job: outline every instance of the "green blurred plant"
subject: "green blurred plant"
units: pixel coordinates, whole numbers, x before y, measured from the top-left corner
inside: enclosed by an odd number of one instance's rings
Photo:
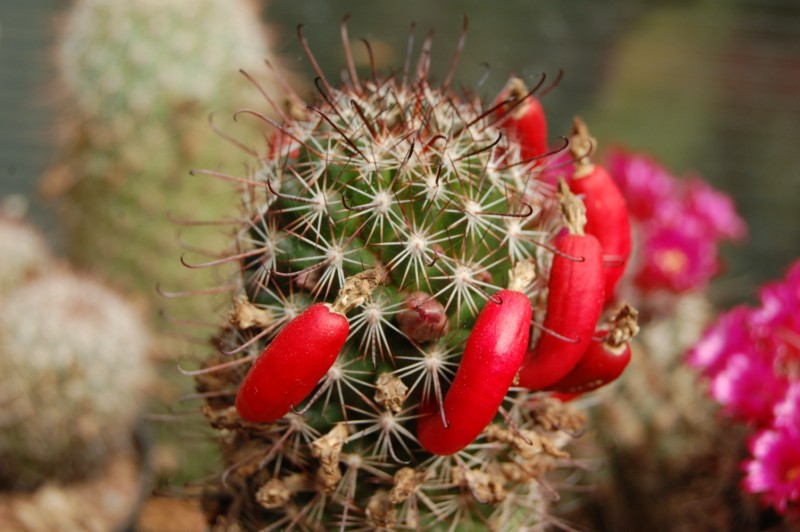
[[[187,248],[198,254],[220,242],[217,230],[193,226],[192,220],[223,219],[235,213],[235,199],[226,187],[214,181],[195,179],[186,174],[195,165],[220,167],[240,161],[234,147],[217,141],[217,135],[206,123],[209,111],[229,114],[238,106],[248,106],[250,94],[243,91],[231,61],[235,57],[237,66],[253,69],[271,56],[255,5],[245,0],[214,0],[201,2],[134,0],[125,3],[103,0],[79,0],[67,11],[56,50],[57,67],[71,105],[65,107],[62,163],[52,170],[41,187],[47,195],[59,197],[71,259],[81,266],[99,272],[123,288],[142,297],[175,318],[214,322],[217,310],[212,302],[203,306],[168,303],[155,292],[159,282],[166,291],[179,292],[187,288],[185,271],[175,256],[180,247],[176,220],[184,222],[181,232]],[[162,354],[182,347],[161,341],[158,346]],[[271,87],[275,78],[260,80]],[[216,280],[209,276],[203,282],[212,283]]]

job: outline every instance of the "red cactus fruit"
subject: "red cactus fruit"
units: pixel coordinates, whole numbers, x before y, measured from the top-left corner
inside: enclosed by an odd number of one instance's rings
[[[601,245],[595,237],[583,231],[585,217],[583,205],[568,189],[563,179],[559,185],[562,207],[569,232],[559,237],[555,243],[556,251],[551,268],[549,281],[546,313],[542,332],[535,346],[527,353],[519,373],[519,385],[534,390],[543,390],[559,381],[573,369],[588,348],[602,309],[604,300],[604,281]]]
[[[570,188],[573,193],[582,196],[586,211],[586,219],[585,232],[597,238],[601,244],[603,255],[606,302],[614,298],[616,285],[623,274],[631,252],[631,233],[627,205],[623,195],[606,169],[590,161],[589,156],[595,147],[595,140],[591,138],[584,122],[576,117],[574,121],[573,130],[570,146],[576,161],[574,173],[570,182]]]
[[[593,341],[581,359],[572,371],[557,383],[550,388],[554,391],[571,394],[578,394],[597,389],[617,379],[628,365],[631,357],[631,350],[628,342],[638,331],[637,318],[638,312],[629,305],[625,305],[616,314],[610,329],[598,332],[598,336],[604,337],[602,341]]]
[[[447,455],[456,453],[471,443],[494,418],[516,375],[528,345],[532,312],[530,300],[522,291],[533,280],[534,270],[531,262],[521,262],[513,269],[510,289],[502,290],[489,300],[479,315],[469,337],[454,380],[438,413],[432,400],[423,404],[417,430],[418,439],[423,448],[434,454]]]
[[[520,146],[520,159],[525,160],[531,160],[546,153],[548,148],[546,116],[538,99],[530,93],[522,80],[516,77],[512,77],[500,97],[505,98],[506,103],[497,109],[496,114],[501,120],[500,125]]]

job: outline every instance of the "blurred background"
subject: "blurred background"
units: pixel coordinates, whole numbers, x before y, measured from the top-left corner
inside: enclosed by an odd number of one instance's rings
[[[314,76],[295,35],[296,24],[303,23],[309,43],[327,75],[335,78],[343,64],[338,25],[343,15],[350,14],[350,38],[368,38],[381,71],[402,66],[409,27],[416,22],[416,49],[428,31],[434,30],[433,72],[443,76],[458,41],[463,13],[469,16],[469,33],[456,78],[466,89],[476,89],[484,98],[492,98],[512,72],[534,85],[543,71],[551,80],[561,68],[564,80],[543,99],[554,134],[566,134],[573,114],[583,115],[604,147],[620,143],[651,154],[676,173],[698,172],[717,188],[731,194],[750,227],[750,240],[726,251],[726,275],[717,283],[716,300],[724,305],[746,297],[759,282],[779,276],[791,259],[800,254],[800,165],[796,162],[800,124],[800,5],[793,0],[663,1],[508,1],[498,5],[476,0],[431,2],[412,0],[386,2],[305,0],[264,2],[263,17],[268,26],[274,53],[303,80]],[[54,130],[60,107],[69,101],[55,83],[53,49],[59,15],[70,3],[64,0],[2,0],[0,10],[0,195],[20,194],[30,199],[34,219],[58,247],[59,231],[50,207],[36,197],[37,182],[54,159]],[[237,76],[237,57],[229,57],[232,78]],[[363,46],[354,41],[355,55],[365,57]]]

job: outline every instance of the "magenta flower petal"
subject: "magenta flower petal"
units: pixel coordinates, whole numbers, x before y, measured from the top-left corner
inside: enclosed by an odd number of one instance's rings
[[[785,398],[774,406],[774,427],[783,429],[794,432],[800,432],[800,381],[794,381],[789,386],[786,392]]]
[[[763,426],[772,422],[775,405],[784,398],[788,385],[787,379],[775,374],[771,361],[751,352],[740,352],[730,356],[727,364],[711,381],[711,395],[722,404],[725,411],[730,415],[746,422]]]
[[[637,233],[643,235],[644,244],[638,269],[632,271],[632,276],[637,287],[644,290],[667,290],[678,292],[704,287],[719,270],[717,247],[720,240],[743,238],[747,232],[746,225],[736,212],[733,202],[727,195],[717,191],[698,177],[688,180],[678,179],[649,157],[616,149],[607,157],[607,168],[625,197]]]
[[[754,458],[743,463],[746,476],[742,483],[743,490],[760,495],[764,503],[771,505],[780,513],[799,510],[800,494],[800,260],[789,269],[784,280],[767,284],[760,291],[760,306],[756,308],[738,307],[718,318],[688,355],[688,362],[711,377],[710,393],[730,416],[765,429],[755,435],[749,445]]]
[[[787,321],[789,315],[795,311],[790,295],[783,283],[774,282],[765,285],[759,290],[760,302],[760,306],[753,312],[752,321],[753,326],[764,329],[773,329],[781,325]]]
[[[561,177],[568,181],[574,173],[574,158],[567,148],[550,157],[546,160],[546,164],[539,166],[537,170],[536,179],[554,186],[556,186]]]
[[[730,357],[737,352],[747,351],[750,347],[751,338],[749,332],[749,323],[752,311],[744,306],[739,306],[719,316],[716,322],[707,329],[701,338],[689,352],[687,358],[689,364],[702,370],[706,375],[713,377],[724,367]]]
[[[798,301],[800,298],[800,260],[797,260],[790,266],[787,272],[786,278],[787,284],[789,284],[793,293]]]
[[[790,266],[786,276],[785,285],[784,300],[794,311],[789,314],[786,325],[793,333],[794,344],[796,349],[800,350],[800,259]]]
[[[652,217],[659,204],[676,195],[674,180],[668,171],[646,156],[628,153],[620,149],[611,152],[607,161],[607,169],[617,183],[626,199],[631,216],[640,220],[646,220]]]
[[[750,448],[754,458],[744,463],[743,468],[746,473],[743,484],[744,489],[750,493],[761,494],[763,501],[773,506],[781,513],[785,513],[790,506],[796,505],[800,499],[800,431],[791,432],[784,429],[761,431],[750,441]]]
[[[751,323],[752,330],[755,338],[764,348],[773,351],[780,360],[781,366],[800,376],[800,277],[799,270],[795,264],[789,271],[784,281],[770,283],[762,287],[759,292],[761,305],[754,311]]]
[[[732,199],[726,195],[715,190],[708,184],[700,178],[694,178],[688,182],[686,192],[686,201],[688,210],[699,219],[703,221],[708,230],[712,232],[715,238],[727,238],[736,240],[744,238],[747,234],[747,227],[745,223],[737,214]]]
[[[638,287],[644,290],[665,289],[677,292],[684,292],[691,289],[704,287],[719,269],[715,243],[707,238],[702,232],[695,231],[689,222],[670,226],[647,227],[643,248],[644,261],[634,280]]]

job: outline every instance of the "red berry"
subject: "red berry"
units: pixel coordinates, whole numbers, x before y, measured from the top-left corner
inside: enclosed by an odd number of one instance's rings
[[[236,399],[236,410],[242,418],[251,422],[272,422],[282,417],[293,407],[299,405],[312,391],[332,366],[346,342],[350,328],[345,313],[363,302],[384,279],[387,272],[383,267],[379,266],[347,278],[333,305],[318,303],[312,305],[284,326],[253,364],[239,388]]]
[[[268,156],[270,159],[275,158],[287,158],[292,159],[297,158],[300,152],[300,148],[299,143],[296,143],[294,138],[280,129],[275,129],[267,140]],[[295,143],[294,147],[291,146]]]
[[[528,297],[522,293],[514,290],[501,290],[493,299],[489,300],[479,315],[468,340],[454,380],[443,403],[443,415],[449,425],[444,424],[434,402],[430,401],[422,406],[417,432],[420,444],[431,453],[441,455],[454,454],[470,444],[494,418],[518,370],[528,344],[532,311]]]
[[[549,397],[559,400],[563,403],[571,401],[575,399],[581,395],[580,393],[570,393],[558,392],[554,391],[549,394]]]

